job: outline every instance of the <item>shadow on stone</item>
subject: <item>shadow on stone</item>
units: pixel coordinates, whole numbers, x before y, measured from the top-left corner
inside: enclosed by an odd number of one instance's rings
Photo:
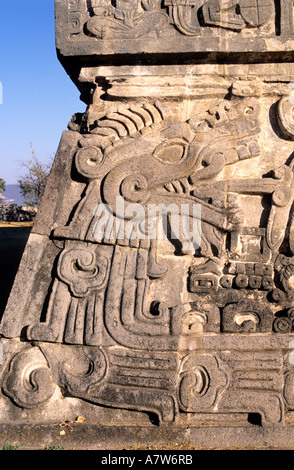
[[[2,317],[18,268],[25,246],[31,230],[30,226],[19,227],[13,226],[4,227],[0,227],[0,257],[1,261],[0,266],[0,318]]]

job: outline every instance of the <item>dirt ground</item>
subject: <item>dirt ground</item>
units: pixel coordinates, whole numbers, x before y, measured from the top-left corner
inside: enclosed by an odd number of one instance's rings
[[[20,261],[22,255],[28,238],[32,227],[32,222],[0,222],[0,318],[1,318],[7,302]]]

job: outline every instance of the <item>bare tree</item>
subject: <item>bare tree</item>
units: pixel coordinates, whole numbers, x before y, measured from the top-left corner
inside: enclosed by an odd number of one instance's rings
[[[0,180],[0,196],[5,190],[5,182],[1,177]]]
[[[27,171],[22,178],[18,182],[24,201],[25,205],[32,207],[40,206],[39,205],[45,190],[46,185],[51,168],[53,159],[51,158],[49,162],[44,163],[38,159],[31,144],[32,158],[26,161],[21,162],[21,166]]]

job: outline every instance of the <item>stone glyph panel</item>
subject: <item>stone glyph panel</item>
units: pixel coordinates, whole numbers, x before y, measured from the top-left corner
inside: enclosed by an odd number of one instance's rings
[[[146,425],[146,413],[157,416],[160,426],[181,426],[187,415],[195,425],[206,416],[226,420],[228,428],[258,413],[263,427],[291,429],[294,406],[293,370],[294,314],[294,236],[293,213],[294,191],[293,163],[294,141],[294,71],[292,62],[276,62],[277,57],[292,50],[292,9],[287,2],[234,2],[155,2],[57,1],[57,45],[60,54],[72,60],[64,62],[66,70],[74,75],[87,105],[84,113],[74,114],[63,134],[41,206],[36,219],[0,327],[6,345],[0,407],[22,420],[22,410],[39,410],[46,419],[52,419],[62,399],[68,408],[87,402],[89,415],[95,423],[107,412],[112,422],[126,410],[136,414],[139,425]],[[173,45],[177,64],[165,63],[159,52],[171,52]],[[146,65],[138,57],[147,48],[155,63]],[[230,59],[230,52],[251,52],[238,63]],[[131,54],[118,65],[105,57],[109,55]],[[199,53],[213,52],[215,56],[204,63]],[[219,64],[220,52],[228,53],[224,62]],[[265,59],[258,62],[256,52]],[[178,52],[186,54],[181,62]]]
[[[168,54],[185,53],[210,54],[223,52],[230,53],[236,52],[263,53],[276,51],[280,54],[293,50],[293,6],[291,0],[281,0],[277,3],[272,0],[207,0],[166,0],[162,1],[156,0],[57,0],[56,5],[57,29],[57,46],[62,56],[120,55],[127,54],[149,54],[164,53]]]

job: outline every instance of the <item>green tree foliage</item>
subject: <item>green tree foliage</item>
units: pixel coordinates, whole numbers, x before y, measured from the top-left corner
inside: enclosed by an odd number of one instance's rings
[[[27,171],[22,178],[18,181],[25,205],[32,207],[39,206],[40,203],[45,190],[46,185],[52,164],[52,160],[46,163],[40,161],[37,157],[31,145],[32,153],[32,158],[26,161],[21,162],[22,167]]]
[[[4,180],[0,178],[0,194],[5,191],[5,182]]]

